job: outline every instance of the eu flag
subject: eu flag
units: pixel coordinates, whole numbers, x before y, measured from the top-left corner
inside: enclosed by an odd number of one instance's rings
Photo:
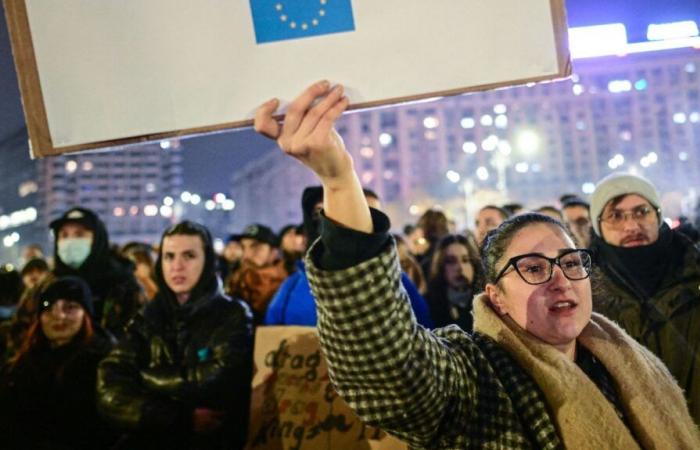
[[[341,32],[354,31],[355,27],[352,9],[351,0],[250,0],[254,28],[257,44],[310,37]]]

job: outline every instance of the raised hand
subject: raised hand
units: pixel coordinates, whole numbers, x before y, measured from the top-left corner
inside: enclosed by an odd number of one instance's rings
[[[255,128],[257,132],[276,140],[282,150],[299,160],[316,173],[324,184],[331,188],[339,184],[347,182],[353,171],[352,159],[345,149],[342,139],[334,128],[335,122],[348,107],[348,99],[343,94],[343,88],[340,84],[332,88],[328,81],[320,81],[309,87],[289,105],[283,124],[279,124],[272,116],[280,104],[276,98],[260,106],[255,116]]]
[[[343,88],[340,84],[332,88],[328,81],[320,81],[309,87],[290,104],[282,125],[273,116],[279,105],[277,98],[260,105],[255,117],[255,131],[276,140],[282,150],[300,161],[318,175],[324,187],[324,209],[327,217],[350,228],[365,232],[372,232],[372,221],[362,188],[353,167],[352,158],[346,150],[341,137],[334,128],[334,124],[348,106],[348,99],[343,94]]]

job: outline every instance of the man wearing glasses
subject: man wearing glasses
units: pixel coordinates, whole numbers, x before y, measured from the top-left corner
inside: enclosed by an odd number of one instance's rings
[[[596,257],[597,267],[592,275],[594,298],[594,309],[619,323],[631,335],[659,357],[665,363],[684,391],[688,400],[691,414],[696,422],[700,424],[700,252],[690,240],[664,223],[658,194],[651,182],[637,175],[614,173],[599,182],[591,198],[591,215],[594,232],[590,246]]]

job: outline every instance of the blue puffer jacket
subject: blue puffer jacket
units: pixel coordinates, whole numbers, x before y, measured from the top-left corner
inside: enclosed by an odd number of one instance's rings
[[[317,316],[316,307],[303,262],[299,262],[296,266],[298,270],[286,279],[274,296],[269,305],[264,321],[265,325],[286,325],[317,326]],[[428,307],[426,302],[406,274],[402,273],[401,282],[409,297],[413,311],[419,324],[428,329],[434,328],[433,322],[430,316]]]

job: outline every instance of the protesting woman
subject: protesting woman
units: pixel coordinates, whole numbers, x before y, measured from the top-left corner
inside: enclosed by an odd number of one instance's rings
[[[281,148],[317,173],[325,188],[323,234],[307,255],[308,276],[318,304],[318,329],[335,388],[367,424],[376,425],[406,441],[412,448],[449,449],[486,448],[653,449],[700,449],[700,435],[689,414],[682,393],[662,363],[609,320],[591,312],[590,255],[576,248],[567,230],[559,222],[538,214],[528,214],[506,221],[487,237],[482,254],[486,277],[485,292],[474,300],[474,333],[468,333],[454,326],[431,332],[417,325],[399,282],[400,270],[386,215],[368,209],[351,159],[333,125],[349,104],[341,86],[320,82],[307,89],[288,107],[283,126],[272,117],[280,102],[272,100],[259,107],[255,122],[256,131],[276,139]]]

